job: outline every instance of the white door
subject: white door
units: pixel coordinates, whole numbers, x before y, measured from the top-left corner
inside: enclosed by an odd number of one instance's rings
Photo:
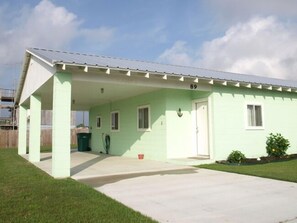
[[[200,156],[209,156],[209,149],[208,130],[208,105],[207,101],[203,102],[199,102],[195,103],[195,109],[196,133],[196,147],[197,155]]]

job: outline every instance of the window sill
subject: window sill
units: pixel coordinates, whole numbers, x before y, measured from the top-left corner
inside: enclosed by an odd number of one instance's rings
[[[251,126],[249,127],[244,128],[247,130],[265,130],[265,129],[263,126],[259,127],[261,126],[258,127],[254,126],[256,127]]]
[[[142,132],[151,132],[151,128],[145,129],[139,129],[138,127],[137,131]]]

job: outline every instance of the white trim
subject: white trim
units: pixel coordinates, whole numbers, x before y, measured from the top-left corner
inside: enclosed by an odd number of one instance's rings
[[[27,49],[26,51],[32,55],[45,63],[50,66],[53,67],[56,65],[54,64],[53,64],[47,61],[41,57],[33,53],[29,50]]]
[[[222,84],[222,85],[227,86],[227,81],[223,81]]]
[[[119,132],[120,130],[120,112],[117,110],[115,111],[110,112],[110,131],[113,132]],[[116,114],[114,113],[118,113],[118,129],[112,129],[112,114]]]
[[[205,102],[207,103],[207,111],[208,135],[208,148],[209,158],[207,159],[212,159],[213,157],[213,152],[212,148],[213,144],[212,139],[213,141],[212,130],[213,132],[212,125],[212,118],[211,114],[212,110],[211,103],[212,99],[209,97],[205,97],[207,98],[204,98],[192,100],[192,110],[191,114],[192,118],[192,146],[193,150],[197,150],[197,144],[196,124],[196,103],[200,103]],[[198,154],[195,155],[198,156]]]
[[[252,101],[250,102],[245,102],[244,107],[244,117],[245,129],[248,130],[263,130],[265,129],[264,116],[264,108],[263,103],[259,102]],[[259,106],[261,106],[261,110],[262,126],[249,126],[248,123],[248,118],[247,107],[248,105]]]
[[[137,118],[136,123],[137,127],[137,131],[146,132],[152,131],[151,130],[151,112],[150,105],[141,105],[143,106],[138,106],[137,109]],[[148,128],[139,128],[139,109],[143,109],[141,108],[148,108]]]
[[[102,127],[102,117],[99,115],[97,115],[96,118],[96,129],[101,129]],[[98,122],[98,120],[97,122],[98,118],[100,118],[100,125],[98,128],[98,124],[97,126]]]

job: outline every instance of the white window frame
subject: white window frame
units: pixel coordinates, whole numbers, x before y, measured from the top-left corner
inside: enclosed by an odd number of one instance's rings
[[[110,114],[110,128],[111,132],[119,132],[120,130],[120,112],[118,111],[112,111]],[[118,113],[118,129],[113,129],[112,126],[112,118],[113,114],[115,114]]]
[[[101,129],[102,125],[102,118],[99,114],[97,117],[96,115],[96,129]],[[100,126],[98,126],[98,119],[100,119]]]
[[[247,102],[245,105],[244,109],[245,113],[245,128],[248,130],[262,130],[266,129],[264,127],[264,107],[262,103],[256,102]],[[260,106],[261,108],[261,110],[262,126],[251,126],[249,125],[248,114],[248,105],[256,106]]]
[[[140,131],[151,131],[151,118],[150,105],[141,105],[143,106],[138,106],[137,109],[137,122],[136,120],[137,130]],[[139,128],[139,110],[141,109],[145,109],[143,108],[148,108],[148,128]]]

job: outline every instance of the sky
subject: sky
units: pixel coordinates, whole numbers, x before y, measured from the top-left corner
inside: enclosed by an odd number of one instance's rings
[[[0,0],[0,88],[12,88],[17,86],[26,48],[34,47],[126,58],[189,66],[285,79],[297,80],[297,0],[251,0],[247,1],[231,0],[101,0],[9,0]]]

